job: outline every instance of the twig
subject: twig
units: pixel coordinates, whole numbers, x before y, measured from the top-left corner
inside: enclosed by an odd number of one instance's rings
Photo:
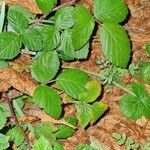
[[[75,4],[76,2],[76,0],[73,0],[66,2],[56,7],[52,10],[52,12],[56,11],[61,8],[65,6],[70,6]]]
[[[37,108],[35,109],[29,110],[28,109],[26,113],[33,116],[40,118],[42,122],[50,122],[54,124],[60,124],[65,125],[74,129],[76,129],[76,127],[62,119],[58,120],[55,119],[45,113],[41,110]]]
[[[22,134],[28,145],[30,150],[32,149],[29,138],[28,137],[25,133],[21,126],[20,127],[19,122],[15,114],[11,100],[8,96],[6,92],[3,92],[4,97],[6,100],[8,104],[10,110],[11,116],[11,118],[13,118],[15,123],[17,127],[18,128],[19,128],[22,133]]]
[[[66,2],[56,7],[52,10],[49,12],[44,14],[35,22],[30,25],[30,29],[31,28],[35,26],[40,24],[44,18],[45,18],[52,12],[56,11],[61,8],[65,6],[71,6],[75,4],[76,2],[76,0],[73,0]]]

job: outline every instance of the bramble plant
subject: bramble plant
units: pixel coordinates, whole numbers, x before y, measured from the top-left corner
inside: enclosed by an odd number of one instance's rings
[[[149,150],[150,148],[150,144],[149,139],[146,140],[148,141],[144,144],[139,143],[139,144],[135,142],[135,140],[131,137],[129,137],[124,133],[121,135],[117,133],[113,133],[112,136],[112,138],[116,141],[119,146],[125,146],[125,149],[128,150],[132,150],[130,149],[135,150]]]
[[[30,55],[32,59],[32,64],[23,68],[23,70],[28,69],[32,76],[39,84],[32,95],[25,95],[28,93],[21,93],[17,96],[13,97],[11,88],[8,92],[2,91],[7,103],[0,103],[0,127],[1,131],[0,136],[0,150],[14,147],[14,148],[22,150],[27,149],[40,150],[44,149],[49,150],[63,150],[63,146],[60,142],[60,139],[65,139],[73,135],[77,127],[77,123],[84,128],[91,124],[95,123],[104,113],[109,108],[106,104],[97,100],[101,93],[101,86],[98,80],[102,79],[106,83],[112,83],[124,89],[126,89],[116,82],[116,76],[121,77],[122,74],[127,71],[131,51],[129,38],[124,28],[120,23],[124,21],[128,14],[128,9],[126,4],[121,0],[95,0],[94,3],[93,14],[85,7],[82,5],[77,5],[75,0],[73,0],[57,6],[57,0],[36,0],[37,5],[43,13],[39,16],[30,12],[26,9],[19,5],[13,5],[9,6],[8,11],[5,8],[5,2],[2,3],[0,18],[0,68],[10,67],[10,61],[15,60],[19,55],[26,54]],[[104,62],[97,62],[106,73],[98,74],[62,65],[62,61],[84,60],[88,58],[90,46],[90,41],[96,22],[100,27],[100,41],[102,46],[102,50],[107,60]],[[128,117],[132,119],[137,119],[144,115],[146,117],[150,117],[150,105],[149,96],[145,88],[140,84],[133,84],[132,87],[133,93],[128,90],[124,90],[129,93],[123,97],[120,102],[122,112]],[[40,111],[45,113],[52,121],[45,121],[34,124],[28,123],[20,124],[18,120],[25,116],[23,109],[26,100]],[[64,116],[63,111],[63,103],[64,101],[61,96],[62,93],[70,97],[69,103],[75,104],[76,114],[75,118]],[[26,134],[27,129],[31,133],[35,140],[34,145],[30,140]],[[134,76],[134,70],[138,69],[134,65],[130,67],[129,72]],[[14,118],[14,123],[8,125],[11,117]],[[97,80],[95,80],[89,75],[93,75],[97,76]],[[75,149],[83,149],[82,145]],[[137,113],[135,113],[134,109],[138,109]],[[111,75],[108,73],[113,70]]]

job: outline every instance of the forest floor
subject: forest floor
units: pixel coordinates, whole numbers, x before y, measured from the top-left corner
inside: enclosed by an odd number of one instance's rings
[[[120,109],[118,105],[119,98],[125,93],[122,90],[114,86],[111,92],[108,93],[104,92],[100,97],[103,102],[107,103],[110,109],[95,125],[91,126],[85,130],[80,127],[72,137],[62,142],[65,144],[65,150],[72,150],[74,146],[83,143],[88,143],[91,135],[101,142],[107,145],[112,150],[123,150],[126,148],[123,146],[119,146],[116,142],[112,137],[112,133],[116,132],[120,134],[126,133],[128,137],[131,136],[135,139],[137,143],[143,143],[150,134],[150,121],[144,117],[135,122],[128,119],[121,114]],[[129,35],[132,42],[132,61],[136,64],[141,60],[146,60],[150,59],[146,56],[145,45],[150,39],[150,0],[125,0],[128,6],[130,11],[130,15],[125,22],[125,27]],[[0,69],[1,77],[0,87],[6,90],[8,88],[11,86],[17,86],[16,89],[25,90],[31,94],[36,86],[36,82],[30,80],[27,73],[24,73],[24,76],[20,75],[20,72],[16,73],[13,69],[6,70],[8,69]],[[80,68],[92,71],[97,72],[101,71],[99,67],[96,66],[96,59],[99,58],[104,57],[101,51],[100,44],[94,39],[91,46],[91,51],[88,60],[84,61],[78,61],[71,63],[71,65]],[[23,56],[14,61],[20,64],[30,62],[29,56]],[[34,4],[29,5],[27,1],[25,2],[18,0],[18,2],[23,4],[26,7],[32,6],[29,8],[34,12],[38,11]],[[70,105],[65,108],[65,112],[69,115],[74,114],[74,108]],[[91,0],[82,0],[82,3],[91,9],[93,1]],[[128,83],[135,79],[128,77],[127,76],[124,80]],[[8,0],[8,4],[10,2],[14,3],[17,0]],[[29,0],[30,4],[34,1]],[[13,67],[14,62],[12,61],[12,65]]]

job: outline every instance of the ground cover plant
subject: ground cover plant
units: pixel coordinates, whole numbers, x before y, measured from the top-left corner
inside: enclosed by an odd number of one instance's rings
[[[63,140],[73,136],[79,128],[87,129],[94,125],[109,112],[110,106],[101,100],[105,91],[110,93],[114,86],[116,86],[125,92],[120,98],[118,102],[121,114],[134,122],[143,117],[149,120],[150,116],[150,96],[147,87],[150,83],[150,63],[146,60],[141,60],[136,64],[132,63],[132,43],[124,26],[126,20],[130,13],[127,4],[121,0],[95,0],[93,5],[92,12],[83,5],[79,4],[74,0],[59,4],[58,0],[36,0],[36,4],[41,11],[41,14],[35,14],[18,4],[14,4],[7,7],[5,1],[1,1],[0,26],[0,60],[1,74],[0,81],[2,79],[0,111],[0,149],[17,149],[22,150],[26,149],[41,150],[64,150]],[[95,58],[95,64],[102,70],[99,72],[83,69],[69,65],[74,61],[86,61],[90,54],[91,45],[94,40],[94,32],[98,32],[98,43],[102,48],[103,58]],[[121,146],[127,142],[127,149],[142,149],[149,150],[149,142],[143,146],[141,143],[137,144],[124,136],[123,138],[117,134],[113,134],[114,141],[119,143],[122,142]],[[98,150],[110,148],[93,137],[90,137],[90,144],[84,144],[76,145],[75,150],[85,149]],[[123,82],[124,76],[130,76],[134,78],[133,82],[127,83]],[[69,105],[73,106],[74,114],[70,116],[66,109]],[[147,57],[149,57],[149,43],[146,43],[146,47]],[[5,70],[5,75],[2,75]]]

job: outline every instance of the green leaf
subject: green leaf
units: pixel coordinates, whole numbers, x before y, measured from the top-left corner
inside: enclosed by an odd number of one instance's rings
[[[128,9],[126,4],[125,4],[123,0],[95,0],[94,3],[94,15],[96,19],[102,22],[113,22],[118,23],[124,21],[128,13]]]
[[[22,44],[17,34],[16,34],[12,32],[2,32],[0,35],[0,47],[1,45],[0,54],[0,59],[11,59],[15,57],[19,54],[21,46],[22,46]]]
[[[100,33],[100,40],[102,45],[102,49],[105,55],[110,62],[114,65],[124,68],[126,68],[129,61],[131,51],[130,46],[130,42],[127,34],[123,27],[120,26],[120,25],[113,23],[104,23],[101,28]]]
[[[91,81],[90,77],[84,72],[78,69],[68,69],[64,71],[58,76],[56,84],[60,89],[64,91],[70,96],[76,99],[78,99],[78,96],[82,93],[86,92],[87,91],[85,87],[85,86],[87,83],[87,82]]]
[[[89,42],[86,44],[80,49],[76,51],[75,52],[75,59],[79,59],[77,60],[82,59],[87,59],[89,53],[89,49],[90,47]]]
[[[3,60],[0,60],[0,68],[5,68],[9,66],[8,62]]]
[[[38,86],[34,92],[33,97],[33,98],[35,102],[39,107],[44,108],[44,109],[48,114],[57,119],[59,119],[60,116],[62,111],[61,102],[60,96],[51,88],[45,85],[42,85]]]
[[[72,33],[72,37],[73,45],[74,50],[78,50],[84,46],[88,41],[89,40],[94,28],[94,22],[93,18],[88,9],[87,9],[83,6],[79,5],[75,7],[74,17],[75,19],[76,24],[74,25],[72,29],[70,29],[71,33]]]
[[[47,13],[51,11],[53,9],[57,2],[57,0],[36,0],[36,3],[38,7],[42,12]]]
[[[48,140],[51,144],[55,144],[54,143],[56,139],[55,134],[54,136],[53,132],[57,131],[57,128],[53,126],[50,122],[42,122],[44,123],[37,124],[34,128],[34,130],[35,138],[38,139],[42,136]]]
[[[53,148],[53,150],[64,150],[63,145],[58,142],[55,142],[55,144]]]
[[[45,52],[43,53],[33,61],[31,69],[31,73],[34,78],[39,82],[43,83],[47,83],[49,81],[54,78],[57,73],[59,69],[60,64],[59,59],[56,52],[54,51],[48,51],[50,52]]]
[[[78,50],[75,51],[73,47],[73,45],[71,37],[71,31],[67,30],[65,30],[61,35],[61,44],[59,48],[57,50],[59,54],[59,57],[64,60],[69,61],[67,60],[82,59],[86,59],[88,55],[89,51],[89,42],[84,45],[83,47]]]
[[[92,116],[92,112],[91,105],[88,104],[84,102],[80,102],[76,105],[77,113],[77,118],[79,121],[80,125],[84,128],[88,125],[91,120]]]
[[[60,42],[60,34],[58,30],[53,26],[40,26],[39,28],[38,26],[38,31],[39,31],[42,37],[43,43],[43,48],[45,51],[49,51],[53,50],[57,47]]]
[[[99,120],[100,115],[101,117],[107,109],[108,107],[105,103],[101,102],[95,102],[94,105],[93,103],[91,107],[92,111],[92,118],[91,122],[94,123],[98,118]]]
[[[63,125],[58,125],[58,131],[56,133],[56,137],[60,139],[66,139],[70,137],[74,134],[75,130],[73,128]],[[77,120],[75,118],[71,118],[65,117],[64,120],[69,123],[75,126],[77,125]]]
[[[8,137],[4,136],[6,135],[0,134],[0,150],[6,150],[9,146]]]
[[[132,85],[132,89],[136,96],[140,98],[144,97],[148,97],[149,95],[148,91],[146,89],[142,84],[138,83],[133,83]]]
[[[9,110],[7,106],[3,104],[0,104],[0,130],[4,127],[7,121],[7,117],[9,117]]]
[[[25,8],[18,4],[14,4],[14,5],[9,6],[9,10],[13,10],[13,11],[21,13],[26,19],[30,22],[34,19],[36,15],[31,13],[30,11],[29,13],[29,10]]]
[[[0,34],[3,30],[3,29],[5,18],[5,1],[3,1],[2,4],[0,14]]]
[[[29,150],[29,147],[26,141],[25,141],[16,149],[19,150]]]
[[[73,46],[71,36],[71,32],[69,30],[65,30],[61,35],[61,44],[59,48],[58,49],[59,57],[64,60],[74,60],[75,56],[75,52]]]
[[[24,141],[24,136],[23,138],[22,130],[15,126],[16,127],[14,127],[7,132],[6,135],[9,136],[10,141],[13,141],[15,143],[16,147],[20,146]]]
[[[37,140],[33,147],[33,150],[53,150],[51,145],[47,139],[42,136],[41,135],[40,139]]]
[[[134,119],[132,120],[136,120],[142,117],[143,116],[147,117],[145,118],[150,118],[150,97],[147,92],[143,85],[139,83],[135,83],[132,85],[132,89],[134,93],[135,94],[127,94],[121,98],[120,102],[119,102],[121,109],[122,113],[129,118]]]
[[[146,50],[148,54],[149,57],[150,55],[150,43],[149,41],[146,45]]]
[[[21,33],[25,31],[25,29],[27,29],[29,22],[23,14],[20,14],[22,13],[13,9],[9,9],[8,16],[8,22],[13,29],[18,32]]]
[[[61,29],[67,29],[71,27],[75,24],[75,21],[73,17],[74,9],[75,8],[71,6],[67,6],[65,7],[64,7],[57,11],[55,17],[55,24],[56,28]],[[65,15],[66,14],[68,15]]]
[[[150,84],[150,62],[144,62],[140,64],[138,75],[139,75],[139,79],[148,84]]]
[[[91,81],[87,83],[85,87],[86,87],[87,91],[84,93],[80,94],[78,99],[81,101],[91,102],[95,101],[98,97],[100,95],[101,91],[100,83],[95,80],[93,81]]]
[[[25,46],[29,49],[33,51],[38,51],[42,50],[43,46],[42,40],[42,36],[40,34],[36,29],[32,28],[31,29],[27,29],[22,35],[22,40]]]

